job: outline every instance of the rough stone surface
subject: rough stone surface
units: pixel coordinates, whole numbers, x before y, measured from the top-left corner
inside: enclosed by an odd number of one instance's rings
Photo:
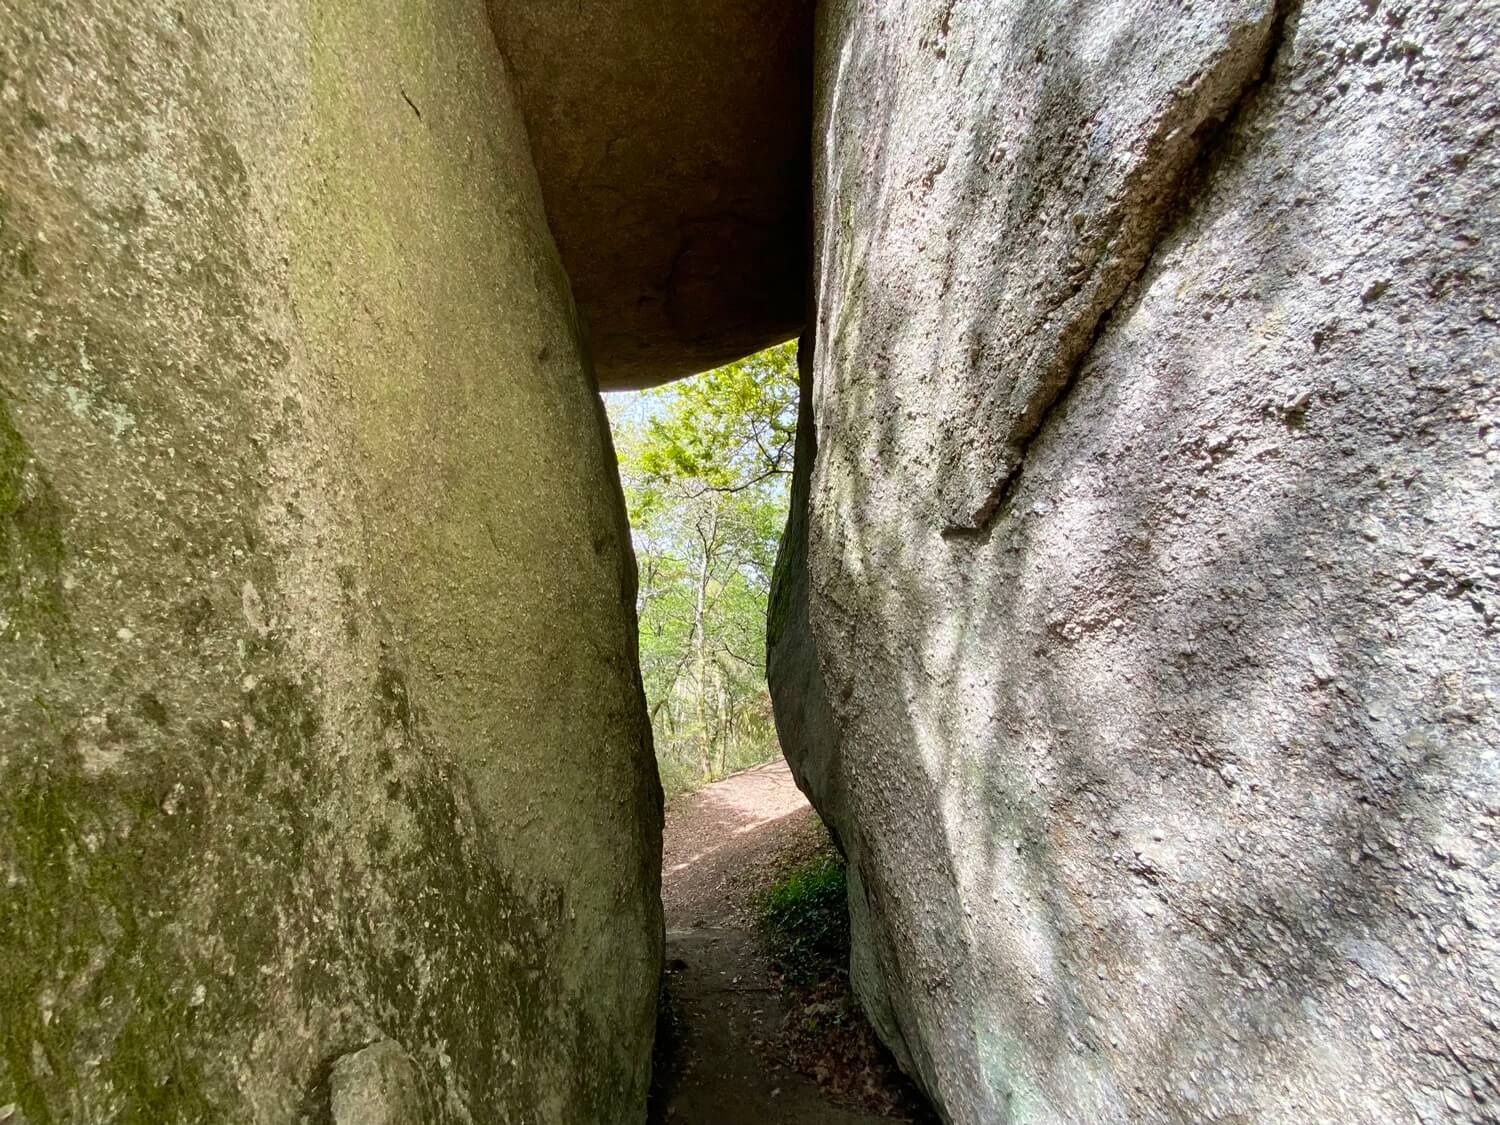
[[[851,856],[856,983],[881,1032],[952,1122],[1499,1121],[1500,729],[1495,699],[1500,607],[1496,326],[1498,6],[1491,0],[1158,3],[833,0],[820,10],[814,128],[815,463],[804,460],[775,600],[773,686],[791,760]],[[808,732],[807,684],[823,694],[833,738]]]
[[[329,1077],[330,1118],[333,1125],[409,1125],[426,1120],[431,1110],[424,1097],[419,1073],[409,1056],[399,1044],[389,1040],[382,1040],[335,1061]]]
[[[380,1039],[402,1043],[433,1122],[626,1122],[642,1118],[662,935],[658,895],[660,801],[634,659],[633,567],[607,435],[511,90],[481,0],[305,3],[0,0],[0,1105],[14,1121],[139,1123],[324,1121],[331,1061]]]
[[[554,234],[585,320],[600,385],[611,389],[646,386],[711,368],[797,335],[804,315],[813,0],[571,0],[566,4],[489,0],[498,41],[512,65]]]

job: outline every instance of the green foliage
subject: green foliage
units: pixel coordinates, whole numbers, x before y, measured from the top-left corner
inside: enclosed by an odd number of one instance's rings
[[[763,893],[758,914],[771,956],[793,985],[804,985],[824,977],[829,970],[842,971],[849,952],[849,933],[845,865],[837,854],[829,850],[793,870]]]
[[[797,385],[795,343],[787,343],[652,393],[667,409],[648,418],[636,468],[647,480],[658,483],[677,482],[701,490],[742,491],[775,476],[790,473],[795,426]]]
[[[796,415],[795,344],[785,344],[677,384],[611,401],[611,413],[639,572],[640,659],[663,783],[669,797],[778,754],[765,679],[765,623],[771,573],[786,514]]]

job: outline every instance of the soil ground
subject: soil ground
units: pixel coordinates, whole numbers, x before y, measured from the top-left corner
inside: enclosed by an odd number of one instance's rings
[[[661,1125],[889,1125],[893,1121],[923,1120],[913,1092],[881,1051],[850,1000],[843,1004],[852,1014],[826,1035],[808,1033],[807,996],[787,986],[766,955],[756,927],[756,899],[762,890],[831,847],[827,833],[795,785],[784,760],[736,775],[670,803],[665,816],[663,893],[667,930],[667,966],[651,1122]],[[817,1010],[828,1011],[827,993],[848,991],[842,980],[823,983]]]

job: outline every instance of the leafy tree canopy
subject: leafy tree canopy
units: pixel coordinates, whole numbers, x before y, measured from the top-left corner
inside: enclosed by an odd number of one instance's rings
[[[725,491],[741,491],[790,472],[795,424],[797,390],[795,344],[788,343],[651,393],[663,408],[648,419],[635,468],[652,480]]]
[[[764,627],[771,571],[785,520],[796,411],[795,344],[786,344],[682,382],[612,401],[611,414],[638,564],[641,663],[663,780],[671,793],[778,755],[765,681]]]

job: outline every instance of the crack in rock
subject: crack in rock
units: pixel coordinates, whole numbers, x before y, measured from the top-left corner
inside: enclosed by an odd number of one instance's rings
[[[1066,94],[1096,108],[1076,119],[1092,130],[1083,138],[1080,125],[1059,136],[1031,137],[1006,178],[1041,183],[1050,198],[1017,211],[1007,202],[1006,226],[1021,228],[1039,213],[1068,216],[1061,246],[1044,260],[1024,248],[1002,268],[993,327],[982,325],[968,345],[968,364],[956,375],[969,383],[962,413],[947,419],[949,471],[943,496],[947,536],[972,536],[984,530],[1017,480],[1029,445],[1072,381],[1114,307],[1148,263],[1166,219],[1181,205],[1187,173],[1256,87],[1272,55],[1282,14],[1277,0],[1247,4],[1184,80],[1157,90],[1147,105],[1110,106],[1107,90],[1087,90],[1081,78]],[[1042,107],[1059,98],[1043,89],[1036,99]],[[1153,66],[1149,51],[1137,67]],[[1081,161],[1080,149],[1096,149]]]

